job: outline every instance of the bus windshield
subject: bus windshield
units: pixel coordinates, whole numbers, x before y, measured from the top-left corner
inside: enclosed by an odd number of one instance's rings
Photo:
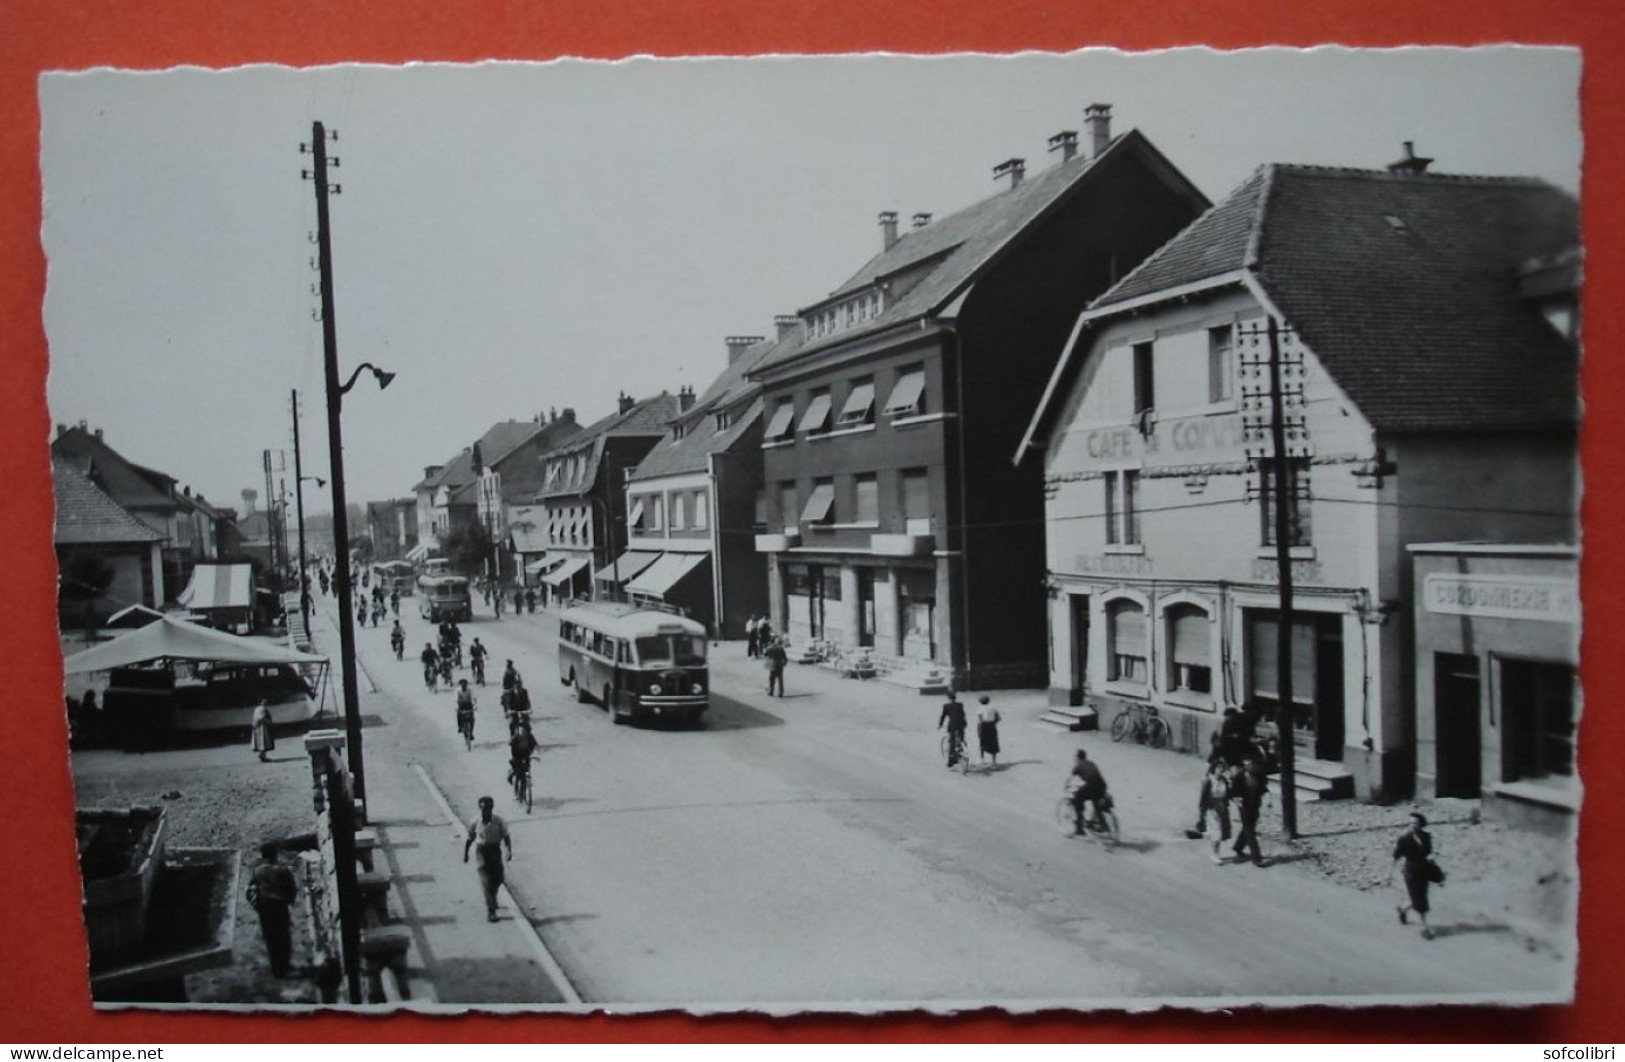
[[[637,638],[635,642],[639,661],[642,666],[700,666],[705,664],[705,639],[700,636],[685,634],[663,634]]]

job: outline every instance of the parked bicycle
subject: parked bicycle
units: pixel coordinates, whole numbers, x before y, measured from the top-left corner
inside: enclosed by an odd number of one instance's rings
[[[1171,728],[1153,705],[1131,704],[1115,717],[1111,726],[1111,737],[1114,742],[1121,742],[1127,737],[1132,737],[1136,743],[1159,749],[1165,748],[1172,742]]]

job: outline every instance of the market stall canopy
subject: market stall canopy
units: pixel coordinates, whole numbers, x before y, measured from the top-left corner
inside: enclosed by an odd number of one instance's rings
[[[249,608],[253,602],[252,585],[252,567],[247,564],[220,565],[200,564],[194,568],[190,582],[177,599],[182,606],[199,611],[230,608],[243,609]]]
[[[65,658],[64,671],[69,675],[108,670],[163,659],[175,659],[229,663],[261,663],[326,664],[327,658],[263,641],[224,633],[167,615],[144,627],[122,635],[108,642]]]

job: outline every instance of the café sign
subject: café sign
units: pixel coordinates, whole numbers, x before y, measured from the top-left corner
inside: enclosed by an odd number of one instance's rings
[[[1432,613],[1555,622],[1579,622],[1579,607],[1577,585],[1573,580],[1502,575],[1454,575],[1434,573],[1426,576],[1424,583],[1424,607]]]

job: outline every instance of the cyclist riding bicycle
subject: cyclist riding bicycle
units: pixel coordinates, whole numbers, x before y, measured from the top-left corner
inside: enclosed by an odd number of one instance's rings
[[[1079,749],[1076,753],[1074,766],[1067,779],[1066,790],[1071,800],[1074,812],[1074,829],[1076,833],[1085,833],[1085,824],[1099,822],[1101,809],[1110,803],[1107,785],[1098,766],[1089,759],[1085,750]],[[1089,814],[1085,815],[1085,804],[1090,805]]]
[[[947,764],[952,769],[964,754],[965,746],[965,734],[967,727],[967,716],[963,705],[958,701],[954,690],[948,689],[948,701],[943,705],[936,728],[941,729],[946,725],[951,747]]]
[[[475,681],[479,685],[483,687],[485,683],[485,661],[487,654],[487,650],[481,643],[478,637],[474,637],[468,653]]]
[[[432,692],[437,692],[437,679],[440,669],[440,657],[431,643],[426,642],[420,657],[424,670],[424,677],[426,685]]]
[[[397,619],[393,624],[390,636],[391,646],[398,660],[403,659],[405,635],[400,623]]]
[[[521,682],[519,673],[515,667],[513,661],[510,659],[506,661],[506,666],[502,678],[502,687],[504,691],[508,691]]]
[[[510,784],[515,785],[528,774],[530,761],[539,745],[531,729],[528,715],[515,715],[510,740],[510,768],[508,778]]]
[[[459,681],[456,697],[456,717],[458,732],[471,737],[473,729],[476,706],[474,696],[468,685],[468,680],[463,679]]]

